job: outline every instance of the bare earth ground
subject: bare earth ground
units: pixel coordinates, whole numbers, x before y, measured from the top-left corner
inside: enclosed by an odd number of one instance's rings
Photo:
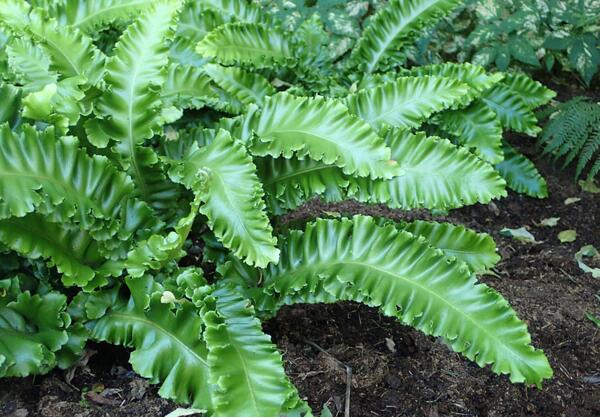
[[[488,368],[483,369],[452,352],[440,341],[382,317],[374,310],[355,304],[286,307],[275,319],[265,324],[265,329],[284,353],[287,370],[302,394],[317,411],[326,403],[335,415],[342,416],[346,385],[345,372],[332,357],[352,367],[351,413],[353,417],[383,416],[390,417],[410,416],[519,417],[523,416],[558,417],[600,417],[600,329],[585,317],[588,311],[600,317],[600,281],[582,273],[574,259],[574,254],[584,245],[591,244],[600,249],[600,194],[583,193],[573,181],[570,173],[560,173],[543,161],[535,161],[548,181],[551,195],[549,199],[537,200],[510,193],[508,198],[495,202],[495,206],[477,206],[454,211],[448,216],[435,219],[452,221],[494,235],[503,259],[496,269],[497,276],[488,275],[480,278],[504,295],[529,327],[535,346],[545,350],[556,375],[540,390],[510,383],[507,377],[494,375]],[[94,345],[99,352],[91,357],[87,367],[77,370],[71,384],[65,383],[65,374],[59,371],[37,378],[0,380],[0,416],[15,417],[134,417],[161,417],[177,407],[160,398],[156,389],[130,371],[125,350],[104,345]],[[302,220],[332,211],[348,214],[362,213],[402,219],[428,216],[417,213],[409,215],[379,207],[367,207],[351,202],[333,205],[312,202],[284,220]],[[526,244],[498,235],[503,227],[517,228],[526,225],[541,244]],[[576,228],[578,235],[576,242],[561,244],[556,237],[558,231]],[[524,139],[516,138],[511,141],[531,157],[536,153]],[[559,226],[552,228],[540,226],[538,222],[547,217],[560,217]],[[582,198],[577,204],[565,205],[564,200],[570,197]],[[316,349],[313,343],[326,350],[327,354]]]

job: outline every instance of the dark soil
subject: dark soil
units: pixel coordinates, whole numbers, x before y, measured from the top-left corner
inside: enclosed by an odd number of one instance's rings
[[[264,325],[284,354],[288,373],[302,394],[317,411],[327,404],[335,416],[343,416],[347,374],[335,359],[351,367],[353,375],[350,398],[352,417],[448,416],[481,417],[596,417],[600,416],[600,328],[585,317],[588,312],[600,317],[600,281],[581,271],[573,257],[582,246],[591,244],[600,249],[600,196],[582,192],[569,173],[558,172],[544,161],[535,161],[549,183],[550,199],[538,200],[512,194],[488,206],[469,207],[435,219],[452,221],[493,235],[503,259],[495,269],[496,275],[487,275],[480,278],[504,295],[529,327],[535,346],[545,351],[554,370],[554,377],[540,390],[510,383],[506,376],[497,376],[487,368],[482,369],[453,352],[441,341],[382,317],[373,309],[351,304],[285,307],[276,318]],[[76,369],[69,384],[64,372],[56,371],[44,377],[0,380],[0,416],[13,417],[134,417],[161,417],[178,407],[158,397],[157,390],[130,371],[125,350],[104,345],[90,346],[99,352],[91,357],[87,366]],[[347,214],[362,213],[399,219],[431,217],[423,213],[408,214],[379,207],[370,207],[351,202],[334,205],[312,202],[284,220],[297,221],[332,212]],[[536,244],[521,243],[498,234],[503,227],[516,228],[527,226],[540,243]],[[556,235],[564,229],[576,229],[578,234],[576,242],[561,244]],[[531,157],[536,153],[530,143],[518,138],[511,141]],[[541,219],[560,216],[558,227],[540,226]],[[570,197],[582,198],[578,203],[565,205],[564,200]]]

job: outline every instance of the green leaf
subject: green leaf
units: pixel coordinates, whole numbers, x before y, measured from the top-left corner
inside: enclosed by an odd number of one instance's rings
[[[472,274],[459,263],[450,261],[439,251],[429,247],[425,240],[403,231],[398,231],[394,225],[379,227],[372,218],[357,216],[352,219],[340,220],[319,220],[308,225],[305,231],[293,231],[286,237],[280,239],[282,252],[280,263],[253,275],[255,280],[261,279],[261,286],[267,293],[280,298],[278,304],[328,302],[351,300],[378,307],[385,315],[396,317],[403,323],[414,327],[427,334],[443,337],[454,350],[461,353],[481,366],[491,364],[493,371],[499,374],[509,374],[511,381],[540,385],[542,380],[551,376],[552,371],[544,354],[530,345],[531,339],[524,324],[501,296],[485,285],[478,283]],[[235,270],[230,264],[225,276],[234,278]]]
[[[197,0],[198,5],[204,8],[215,11],[222,15],[224,15],[231,19],[242,22],[257,23],[267,23],[269,20],[268,16],[262,12],[261,7],[257,6],[255,3],[244,0]]]
[[[414,135],[404,131],[391,131],[387,137],[387,143],[392,149],[392,158],[397,161],[404,174],[389,180],[379,180],[351,179],[349,195],[362,202],[383,203],[393,208],[411,209],[416,208],[435,208],[448,209],[476,203],[488,203],[491,199],[506,196],[505,183],[493,168],[463,148],[459,148],[444,139],[427,137],[423,134]]]
[[[589,312],[587,312],[586,315],[586,317],[596,325],[596,326],[600,328],[600,318],[596,316]]]
[[[244,71],[238,68],[232,67],[225,67],[214,64],[207,64],[202,68],[217,85],[232,95],[245,105],[255,104],[260,107],[263,105],[265,97],[275,94],[275,90],[271,85],[268,80],[260,75]]]
[[[41,296],[37,294],[33,295],[28,291],[20,294],[15,300],[7,302],[0,296],[0,359],[0,377],[22,377],[34,374],[43,374],[49,372],[56,364],[56,352],[69,340],[65,329],[70,323],[70,317],[65,313],[66,305],[66,296],[55,292],[50,292]]]
[[[508,43],[512,57],[521,62],[535,67],[540,67],[539,61],[536,55],[536,52],[533,47],[527,39],[521,36],[511,36],[508,41]]]
[[[503,127],[535,137],[542,130],[537,124],[537,120],[534,114],[529,108],[527,104],[508,87],[499,83],[486,92],[482,98],[483,102],[492,110],[496,113],[503,126]]]
[[[468,107],[463,109],[446,111],[441,113],[437,116],[436,121],[443,130],[453,135],[460,144],[470,149],[474,148],[476,154],[486,161],[493,164],[501,162],[504,158],[502,147],[502,127],[495,113],[481,101],[476,101]]]
[[[581,248],[575,255],[576,260],[580,269],[581,269],[586,273],[591,273],[593,278],[600,278],[600,268],[594,268],[590,267],[585,263],[583,261],[584,257],[589,257],[597,260],[600,259],[600,254],[594,246],[590,245],[586,245]]]
[[[21,99],[21,90],[9,84],[0,84],[0,102],[3,104],[0,107],[0,124],[8,123],[10,127],[14,127],[17,123],[19,118]]]
[[[156,158],[136,149],[153,135],[161,123],[161,105],[160,94],[157,87],[161,87],[165,81],[165,71],[168,61],[167,38],[173,29],[179,2],[174,0],[161,0],[154,3],[150,10],[141,15],[139,19],[127,28],[115,47],[114,54],[107,64],[107,72],[105,78],[107,88],[97,104],[97,113],[105,118],[101,122],[102,130],[117,143],[116,149],[124,158],[123,164],[130,171],[142,197],[148,199],[151,193],[148,182],[145,177],[144,167],[154,165]]]
[[[366,123],[348,113],[348,109],[337,101],[325,99],[321,97],[311,98],[295,97],[286,93],[281,93],[266,98],[264,110],[249,123],[259,139],[252,147],[253,155],[291,158],[294,154],[300,159],[307,157],[328,164],[332,164],[341,167],[344,173],[349,175],[368,176],[372,178],[390,178],[399,172],[396,163],[390,160],[390,151],[385,144]]]
[[[535,238],[526,228],[522,227],[517,229],[503,228],[500,232],[501,235],[514,238],[513,239],[528,243],[537,243]]]
[[[570,45],[568,49],[568,56],[570,64],[577,70],[582,77],[586,85],[589,85],[593,77],[598,71],[600,64],[600,51],[597,45],[598,41],[594,35],[590,33],[590,34],[581,35],[574,40]]]
[[[31,214],[24,217],[0,220],[0,241],[13,250],[31,259],[50,259],[51,265],[55,265],[62,276],[63,285],[70,286],[75,285],[84,287],[96,277],[99,283],[106,283],[105,277],[121,275],[122,267],[118,262],[106,261],[104,256],[100,253],[98,245],[88,233],[66,224],[62,225],[50,222],[39,215]]]
[[[269,336],[263,333],[260,322],[256,317],[250,303],[234,290],[226,287],[221,287],[212,293],[212,302],[208,301],[202,316],[206,326],[204,336],[208,349],[208,363],[210,371],[210,381],[217,387],[214,391],[213,398],[215,414],[224,417],[279,417],[284,404],[289,396],[294,394],[294,390],[288,387],[287,380],[283,366],[281,355]]]
[[[268,67],[274,64],[282,64],[290,60],[293,56],[287,35],[276,29],[268,28],[260,24],[246,23],[232,23],[217,27],[212,31],[197,44],[196,52],[205,57],[214,58],[219,64],[230,65],[239,63],[251,65],[258,68]]]
[[[459,104],[467,105],[476,98],[480,96],[483,92],[488,90],[503,79],[504,74],[500,73],[494,73],[488,74],[483,67],[467,63],[446,63],[442,64],[438,64],[415,67],[409,70],[402,70],[402,74],[417,76],[429,76],[450,78],[458,81],[462,84],[469,86],[468,92],[462,98]]]
[[[219,240],[237,256],[244,259],[248,264],[264,267],[270,262],[277,262],[279,253],[275,246],[276,242],[272,235],[272,229],[265,211],[262,187],[256,172],[256,168],[242,143],[233,139],[228,132],[221,130],[210,145],[201,148],[194,144],[183,162],[172,169],[171,178],[199,194],[204,203],[199,211],[207,216],[209,225]]]
[[[560,232],[557,237],[561,243],[568,243],[573,242],[577,239],[577,234],[576,230],[568,229],[570,230],[565,230]]]
[[[350,60],[351,64],[362,66],[369,72],[373,72],[384,58],[393,50],[398,50],[410,43],[421,34],[423,29],[433,26],[439,19],[447,14],[460,3],[456,0],[391,0],[387,6],[383,8],[372,17],[352,53]]]
[[[211,80],[201,68],[185,65],[170,64],[168,68],[167,78],[161,92],[161,96],[165,105],[173,105],[181,109],[186,109],[190,108],[199,109],[210,103],[218,102],[218,97],[210,85]]]
[[[435,112],[448,108],[462,98],[467,92],[466,86],[452,79],[437,77],[421,76],[419,77],[404,77],[377,87],[361,91],[347,98],[345,102],[351,113],[356,114],[376,129],[380,128],[385,124],[395,127],[410,128],[416,128]]]
[[[501,259],[497,253],[496,246],[492,238],[488,234],[475,232],[462,226],[445,223],[430,222],[418,220],[407,224],[403,229],[417,236],[421,236],[427,239],[430,244],[434,247],[442,250],[447,257],[455,258],[467,265],[470,270],[476,273],[480,273],[490,269]]]
[[[548,197],[548,191],[546,181],[540,174],[533,163],[527,158],[507,143],[503,141],[504,161],[494,166],[506,181],[509,188],[519,193],[529,195],[527,196],[538,198],[544,198]]]
[[[152,383],[163,383],[158,393],[163,397],[198,408],[211,409],[211,393],[213,389],[208,382],[209,378],[208,352],[202,336],[203,327],[202,321],[193,305],[186,301],[173,313],[169,304],[160,303],[160,293],[154,293],[145,305],[136,305],[133,297],[127,301],[121,298],[113,300],[110,310],[98,321],[90,323],[93,339],[128,347],[134,349],[129,360],[135,371]],[[128,284],[134,294],[142,295],[135,285],[135,280],[129,280]]]
[[[556,95],[556,93],[543,85],[524,74],[518,73],[508,73],[502,81],[503,87],[506,86],[512,93],[520,98],[526,104],[529,109],[534,109],[549,103]]]
[[[78,28],[85,33],[89,33],[117,22],[125,22],[136,15],[142,13],[152,5],[153,0],[67,0],[64,2],[57,2],[53,15],[62,24]]]
[[[34,211],[51,215],[59,221],[73,220],[84,230],[91,230],[95,237],[107,239],[118,231],[126,237],[125,221],[142,222],[143,217],[149,214],[139,207],[127,213],[127,207],[132,201],[131,196],[133,185],[130,179],[115,169],[105,157],[99,156],[89,157],[86,152],[78,148],[77,142],[72,138],[55,139],[53,130],[49,129],[44,132],[36,132],[31,126],[23,126],[23,134],[17,135],[12,133],[7,125],[0,127],[0,219],[6,219],[12,216],[21,217]]]
[[[557,226],[560,219],[560,217],[549,217],[551,218],[546,218],[542,220],[540,224],[547,227],[553,227]]]
[[[58,83],[58,74],[50,69],[50,59],[42,48],[33,44],[28,38],[13,38],[7,45],[6,50],[10,69],[16,74],[23,87],[23,92],[29,93],[41,90],[48,85]]]

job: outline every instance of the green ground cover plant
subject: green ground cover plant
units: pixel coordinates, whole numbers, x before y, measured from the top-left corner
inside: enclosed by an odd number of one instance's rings
[[[492,237],[453,224],[422,221],[399,223],[364,216],[316,220],[300,228],[272,226],[274,219],[313,198],[335,201],[350,199],[402,209],[448,210],[505,196],[507,187],[539,198],[547,195],[545,183],[530,162],[502,140],[504,128],[535,136],[540,131],[533,109],[550,101],[554,93],[522,74],[490,73],[472,64],[447,64],[402,68],[404,48],[459,4],[454,0],[393,1],[373,15],[352,50],[339,54],[319,17],[310,16],[293,31],[285,29],[278,15],[241,0],[67,1],[61,2],[1,0],[0,7],[2,85],[0,99],[0,377],[21,377],[73,366],[90,340],[130,347],[134,371],[160,385],[161,396],[205,410],[208,415],[262,417],[313,415],[284,372],[282,357],[260,325],[285,305],[299,303],[361,302],[445,342],[467,358],[517,383],[540,386],[553,373],[543,352],[534,348],[526,327],[502,296],[475,278],[499,261]]]

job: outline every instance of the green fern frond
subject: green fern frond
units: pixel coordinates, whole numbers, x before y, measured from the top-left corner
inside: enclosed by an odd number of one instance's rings
[[[501,122],[503,127],[535,137],[541,130],[537,123],[537,118],[525,101],[518,96],[514,94],[512,89],[502,83],[498,83],[488,91],[486,91],[481,99],[489,108],[495,112]]]
[[[196,52],[205,57],[213,58],[219,63],[224,65],[241,64],[251,65],[257,68],[269,67],[275,64],[284,64],[292,59],[292,47],[288,41],[288,36],[280,30],[269,28],[260,24],[246,23],[232,23],[218,27],[202,39],[196,46]]]
[[[513,94],[521,98],[531,110],[549,103],[556,95],[556,93],[543,85],[524,74],[518,73],[507,73],[501,83],[508,88]]]
[[[254,23],[268,23],[270,19],[268,15],[263,13],[259,6],[247,0],[198,0],[197,2],[199,6],[208,10],[212,10],[232,20],[241,22]]]
[[[474,148],[476,154],[484,160],[493,164],[501,162],[504,157],[502,150],[502,126],[495,113],[481,101],[476,101],[464,109],[446,111],[441,113],[436,117],[435,121],[443,131],[450,133],[460,144],[468,148]]]
[[[352,219],[336,220],[319,220],[308,225],[305,231],[292,231],[286,238],[280,238],[282,251],[280,263],[261,272],[261,285],[270,297],[279,297],[280,303],[266,307],[276,309],[283,304],[343,300],[357,301],[380,308],[381,312],[425,333],[445,338],[452,348],[483,367],[489,364],[495,373],[509,375],[512,382],[541,385],[542,380],[551,377],[552,371],[544,354],[530,345],[531,339],[524,324],[499,294],[483,284],[478,283],[472,274],[459,263],[450,261],[438,250],[429,247],[426,240],[398,230],[394,225],[379,227],[371,218],[358,216]],[[232,281],[244,282],[247,278],[234,278],[235,270],[230,263],[227,268],[221,270]],[[259,280],[257,273],[252,279]]]
[[[206,64],[203,68],[206,73],[217,85],[240,101],[245,105],[255,104],[261,108],[266,97],[275,94],[274,88],[267,79],[258,74],[247,72],[241,69],[233,67],[225,67],[214,64]]]
[[[440,18],[447,14],[459,4],[459,0],[391,0],[389,4],[380,11],[370,20],[350,58],[350,64],[363,67],[369,72],[373,72],[387,56],[391,50],[398,50],[414,40],[419,35],[421,30],[434,25]]]
[[[527,158],[505,142],[503,142],[504,161],[494,166],[506,181],[509,188],[519,193],[525,194],[532,197],[541,198],[547,198],[548,192],[546,181],[540,174],[533,163]]]
[[[171,178],[198,194],[204,203],[199,211],[207,217],[209,225],[219,240],[237,256],[243,259],[249,264],[264,267],[270,262],[277,262],[279,251],[275,246],[276,242],[272,235],[272,229],[265,211],[262,188],[256,172],[256,168],[242,143],[234,140],[228,132],[221,130],[210,145],[200,148],[195,143],[183,161],[171,170]]]
[[[391,130],[386,139],[392,150],[392,158],[397,161],[404,174],[392,179],[371,181],[360,179],[352,179],[349,189],[349,196],[363,202],[386,204],[393,208],[412,209],[416,208],[439,209],[457,208],[477,202],[488,203],[491,199],[506,196],[505,182],[493,168],[463,148],[458,148],[447,140],[431,137],[427,137],[423,134],[414,135],[408,132]]]
[[[328,100],[321,97],[311,98],[295,97],[286,93],[280,93],[266,99],[264,107],[260,113],[250,124],[258,139],[251,148],[253,155],[291,158],[295,154],[300,160],[306,157],[341,167],[345,174],[376,178],[390,178],[399,173],[396,162],[390,160],[390,151],[385,144],[365,122],[350,114],[345,106],[334,100]]]
[[[345,102],[351,113],[356,114],[376,129],[380,129],[384,125],[402,128],[416,128],[433,113],[450,107],[463,96],[467,93],[467,86],[448,78],[423,76],[421,77],[409,77],[399,78],[395,81],[370,89],[361,91],[347,98]]]

